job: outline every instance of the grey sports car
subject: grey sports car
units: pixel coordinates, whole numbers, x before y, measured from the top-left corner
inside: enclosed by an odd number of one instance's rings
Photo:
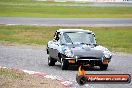
[[[95,66],[99,66],[101,70],[106,70],[108,66],[108,64],[111,60],[112,56],[111,52],[106,48],[97,44],[96,41],[95,35],[92,31],[80,29],[60,29],[55,32],[54,39],[48,42],[47,47],[47,54],[49,54],[48,61],[48,65],[50,66],[54,66],[57,61],[61,63],[61,69],[64,70],[68,69],[69,65],[80,65]]]

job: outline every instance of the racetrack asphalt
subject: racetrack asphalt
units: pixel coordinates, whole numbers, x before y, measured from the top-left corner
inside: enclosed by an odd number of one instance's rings
[[[76,88],[80,88],[80,86],[75,82],[75,78],[77,73],[77,67],[73,66],[70,67],[69,70],[66,70],[62,71],[60,67],[60,63],[56,63],[56,66],[51,66],[50,68],[47,64],[47,61],[48,55],[47,55],[44,47],[40,48],[25,47],[17,46],[8,46],[0,45],[0,66],[2,66],[12,68],[25,69],[34,71],[47,73],[52,75],[56,75],[56,76],[64,78],[66,80],[68,80],[75,83],[73,84],[76,85]],[[112,60],[109,65],[108,69],[105,71],[100,71],[98,67],[92,68],[88,67],[86,73],[89,74],[128,74],[132,75],[132,56],[131,54],[127,54],[115,53],[114,52]],[[81,88],[116,88],[131,88],[132,84],[132,83],[128,84],[87,84],[90,86],[82,86]]]
[[[45,26],[132,26],[132,18],[28,18],[24,17],[26,18],[22,17],[0,17],[0,24],[13,25],[30,25]]]
[[[32,4],[26,3],[22,4],[18,3],[11,3],[9,4],[9,2],[8,5],[13,5],[14,7],[14,5],[21,6],[26,6],[24,5],[33,6],[73,6],[71,7],[76,6],[89,6],[102,7],[132,7],[132,2],[119,2],[121,3],[117,2],[92,2],[90,3],[72,3],[74,4],[67,3],[69,4],[65,3],[66,4],[62,3],[64,4],[60,3],[57,3],[53,4],[55,3],[51,4],[52,3],[48,4],[44,3],[40,4]],[[3,5],[7,4],[7,3],[0,3]],[[38,0],[36,0],[36,1],[37,1]]]

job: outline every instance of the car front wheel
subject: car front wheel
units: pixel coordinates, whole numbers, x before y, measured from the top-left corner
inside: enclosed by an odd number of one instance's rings
[[[61,69],[63,70],[67,70],[68,68],[68,63],[65,59],[64,61],[62,57],[61,60]]]
[[[108,64],[101,64],[100,66],[100,70],[107,70],[108,66]]]
[[[49,56],[48,59],[48,65],[50,66],[54,66],[55,64],[55,63],[54,59]]]

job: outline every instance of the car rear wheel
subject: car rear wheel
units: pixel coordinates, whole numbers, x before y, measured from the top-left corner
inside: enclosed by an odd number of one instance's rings
[[[64,61],[62,57],[61,60],[61,69],[63,70],[67,70],[68,68],[68,63],[65,59]]]
[[[108,66],[108,64],[101,64],[100,66],[100,70],[107,70]]]
[[[50,66],[54,66],[55,64],[55,60],[49,56],[48,59],[48,65]]]

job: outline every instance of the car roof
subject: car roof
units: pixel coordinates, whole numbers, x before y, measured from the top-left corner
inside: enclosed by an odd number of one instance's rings
[[[91,33],[93,32],[89,30],[77,29],[60,29],[56,31],[59,32],[86,32]]]

